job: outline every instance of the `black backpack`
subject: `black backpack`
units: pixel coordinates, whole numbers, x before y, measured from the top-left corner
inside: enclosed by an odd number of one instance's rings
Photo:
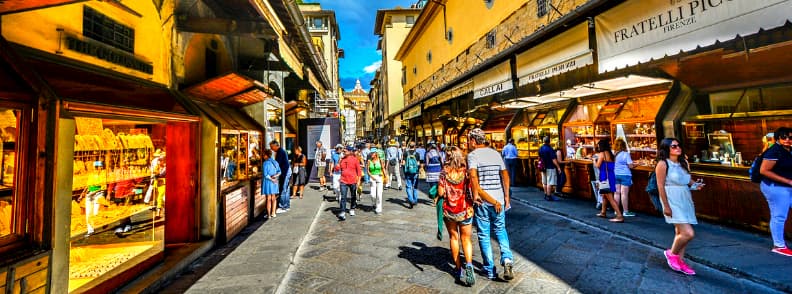
[[[755,183],[759,183],[761,182],[763,178],[760,172],[760,170],[766,150],[756,157],[751,166],[749,170],[749,173],[750,181]]]

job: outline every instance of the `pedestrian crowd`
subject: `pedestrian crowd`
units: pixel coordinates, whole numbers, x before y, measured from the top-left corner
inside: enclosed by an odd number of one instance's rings
[[[481,129],[476,128],[467,133],[467,146],[439,146],[431,141],[426,144],[411,142],[403,144],[391,139],[386,145],[366,143],[355,146],[338,144],[328,152],[321,141],[317,142],[314,157],[320,191],[330,191],[339,204],[338,221],[346,221],[348,216],[355,216],[364,184],[368,184],[375,215],[383,214],[383,190],[388,189],[406,190],[405,206],[411,210],[419,203],[418,182],[422,179],[438,213],[438,238],[442,238],[442,226],[446,228],[457,281],[468,286],[473,285],[476,279],[473,266],[472,234],[474,225],[483,261],[481,271],[488,279],[499,279],[493,253],[492,237],[497,240],[504,281],[513,279],[514,259],[510,247],[505,214],[511,207],[511,189],[518,166],[518,152],[513,140],[509,140],[500,153],[490,146],[487,137]],[[686,249],[695,236],[694,226],[697,222],[691,191],[700,190],[705,186],[701,179],[692,179],[686,154],[676,138],[665,138],[658,144],[657,163],[650,177],[647,191],[655,206],[669,224],[674,225],[674,235],[670,248],[664,251],[668,266],[673,270],[689,275],[697,274],[684,260]],[[792,128],[781,128],[768,135],[769,143],[756,161],[757,179],[770,208],[770,230],[773,242],[772,252],[792,257],[784,238],[784,227],[792,202]],[[591,184],[597,198],[598,217],[607,218],[608,206],[614,212],[610,222],[623,223],[626,217],[636,216],[629,209],[629,191],[633,183],[631,169],[635,167],[624,140],[617,137],[612,146],[608,138],[597,142],[597,152],[593,157],[594,180]],[[269,180],[262,187],[262,194],[267,195],[267,214],[271,219],[290,210],[290,199],[301,198],[308,180],[307,161],[300,147],[295,147],[290,158],[276,140],[262,154],[264,178]],[[560,201],[565,195],[562,191],[566,179],[564,167],[576,153],[573,143],[568,140],[566,150],[551,147],[549,137],[544,137],[536,167],[540,172],[546,201]],[[328,173],[332,177],[329,190],[325,177]]]

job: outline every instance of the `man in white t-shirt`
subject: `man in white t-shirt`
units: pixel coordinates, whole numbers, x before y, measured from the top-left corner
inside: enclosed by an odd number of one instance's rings
[[[325,191],[326,187],[326,183],[325,176],[326,172],[327,162],[330,157],[328,154],[327,149],[323,147],[322,141],[316,141],[316,147],[314,159],[315,164],[317,168],[317,177],[319,178],[320,186],[319,191]]]
[[[514,279],[513,268],[513,256],[510,248],[505,219],[505,211],[510,209],[510,186],[509,175],[504,162],[499,153],[494,149],[487,147],[487,140],[483,130],[476,128],[469,132],[468,147],[471,151],[467,158],[472,193],[477,202],[481,202],[482,194],[486,193],[496,201],[492,203],[484,202],[475,206],[475,221],[479,243],[484,263],[483,268],[488,278],[492,280],[497,278],[497,273],[494,263],[491,242],[491,232],[494,232],[500,248],[501,257],[500,262],[504,269],[504,279],[508,281]]]

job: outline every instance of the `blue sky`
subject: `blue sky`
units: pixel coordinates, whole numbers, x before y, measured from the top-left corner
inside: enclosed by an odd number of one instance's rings
[[[341,34],[340,48],[344,49],[346,57],[339,60],[341,86],[347,91],[351,91],[355,84],[356,79],[360,79],[364,89],[368,90],[370,81],[382,57],[376,49],[377,47],[378,36],[374,35],[374,23],[377,10],[395,8],[396,6],[407,7],[418,0],[311,0],[306,3],[320,3],[323,9],[335,11]]]

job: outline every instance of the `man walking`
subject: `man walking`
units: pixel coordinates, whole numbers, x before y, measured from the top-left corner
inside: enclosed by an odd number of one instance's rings
[[[395,176],[399,191],[402,190],[401,172],[400,163],[403,156],[401,149],[398,148],[398,143],[394,140],[392,138],[386,152],[387,160],[388,179],[386,187],[390,189],[392,182],[391,177]]]
[[[351,203],[349,212],[350,216],[355,216],[355,209],[357,205],[357,185],[360,181],[362,176],[362,172],[359,159],[355,154],[355,149],[351,146],[347,146],[343,159],[339,162],[341,174],[340,180],[341,184],[340,193],[341,193],[340,206],[340,212],[338,216],[340,222],[346,220],[346,211],[347,191],[350,195],[351,199]]]
[[[516,173],[516,169],[518,160],[518,152],[516,147],[514,144],[514,139],[510,138],[506,146],[504,146],[502,153],[509,175],[510,183],[515,183],[514,178]]]
[[[513,256],[510,248],[508,235],[506,229],[505,211],[510,208],[510,183],[509,176],[504,163],[497,151],[486,147],[487,140],[484,131],[477,127],[469,132],[468,146],[471,151],[468,155],[468,168],[470,180],[471,191],[474,198],[480,204],[476,205],[474,218],[480,247],[484,263],[483,268],[489,279],[497,279],[497,273],[494,263],[491,245],[491,231],[495,234],[501,253],[500,263],[504,268],[504,280],[513,280]],[[481,203],[484,194],[495,200],[495,203]]]
[[[415,142],[410,142],[408,150],[404,152],[404,156],[402,159],[402,164],[404,167],[404,172],[406,184],[407,199],[410,206],[416,205],[418,201],[418,196],[416,188],[417,180],[418,175],[420,166],[418,156],[418,154],[415,149]]]
[[[288,187],[285,186],[286,181],[288,176],[291,175],[289,165],[288,156],[286,152],[280,145],[278,141],[274,140],[270,142],[270,147],[281,170],[284,171],[289,171],[287,172],[282,172],[279,177],[279,191],[282,191],[278,207],[275,213],[283,213],[287,212],[290,208],[290,198],[288,192],[286,192]]]
[[[331,171],[332,175],[332,188],[336,197],[336,201],[340,201],[340,176],[341,178],[340,161],[344,154],[344,148],[342,144],[337,144],[334,151],[333,151],[331,156],[332,160],[329,167]]]
[[[545,169],[542,175],[542,183],[544,186],[544,199],[548,201],[558,201],[559,199],[553,195],[557,181],[558,174],[562,171],[558,161],[556,152],[550,145],[550,138],[546,135],[543,139],[544,144],[542,146],[539,151],[539,157]]]
[[[323,143],[320,141],[316,141],[316,147],[314,159],[315,164],[317,168],[317,175],[320,184],[319,191],[326,191],[326,182],[325,177],[328,158],[328,154],[327,149],[323,147]]]

